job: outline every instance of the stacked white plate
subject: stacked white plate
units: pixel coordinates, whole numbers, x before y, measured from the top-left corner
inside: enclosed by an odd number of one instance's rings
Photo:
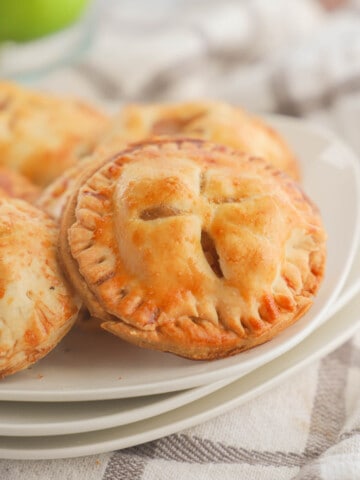
[[[71,457],[92,454],[128,447],[158,438],[207,420],[251,398],[298,369],[335,348],[352,335],[360,322],[360,257],[357,251],[360,220],[360,163],[350,150],[330,134],[316,127],[293,120],[270,117],[269,121],[284,135],[301,161],[304,189],[320,208],[328,234],[328,256],[326,276],[313,308],[299,321],[268,343],[228,359],[210,362],[194,362],[163,353],[142,350],[122,342],[106,333],[86,333],[73,330],[51,354],[30,369],[0,381],[0,458],[37,459]]]

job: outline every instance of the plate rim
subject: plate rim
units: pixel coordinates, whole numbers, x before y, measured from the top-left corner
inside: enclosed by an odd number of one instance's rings
[[[234,381],[233,376],[220,381],[181,391],[168,392],[169,398],[162,398],[157,401],[155,397],[153,401],[150,399],[159,395],[146,396],[142,398],[149,399],[149,403],[134,410],[108,414],[83,420],[70,420],[66,422],[53,422],[37,424],[19,424],[11,425],[11,423],[5,424],[0,421],[0,436],[9,437],[17,436],[20,437],[30,437],[53,436],[73,434],[91,432],[113,427],[119,427],[147,419],[167,412],[176,409],[210,394],[220,389]],[[95,408],[102,408],[98,404],[104,402],[101,400],[90,403],[96,404]],[[115,400],[132,400],[130,398],[114,399]],[[12,402],[18,403],[21,409],[24,402]],[[83,402],[72,402],[80,405]],[[22,414],[21,410],[19,414],[21,419]],[[33,404],[37,402],[27,402]],[[52,404],[56,402],[48,402]]]

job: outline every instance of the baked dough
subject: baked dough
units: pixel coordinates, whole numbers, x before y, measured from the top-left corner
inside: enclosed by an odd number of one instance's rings
[[[34,203],[40,194],[40,188],[35,185],[31,182],[25,177],[18,173],[4,166],[0,166],[0,196],[7,196],[15,198],[19,198],[27,201],[30,203]]]
[[[299,169],[296,159],[280,135],[260,119],[252,116],[240,108],[236,108],[224,103],[212,101],[205,101],[164,105],[127,105],[110,123],[90,158],[83,160],[65,171],[49,185],[42,193],[37,203],[39,207],[58,220],[65,205],[71,194],[72,189],[82,171],[96,158],[103,158],[110,157],[133,143],[152,136],[185,135],[189,137],[202,138],[232,147],[239,150],[258,155],[263,157],[276,167],[286,172],[295,179],[299,179]]]
[[[285,171],[297,181],[300,177],[298,164],[293,154],[281,136],[265,122],[242,109],[219,101],[194,101],[190,102],[167,104],[136,104],[126,106],[110,124],[98,149],[111,154],[115,153],[125,145],[130,143],[139,141],[149,137],[165,135],[199,138],[228,146],[253,155],[261,156],[277,168]]]
[[[10,198],[0,198],[0,377],[12,374],[25,368],[37,361],[54,348],[71,327],[76,319],[81,302],[65,280],[59,266],[57,258],[58,228],[53,220],[36,208],[24,201]]]
[[[191,359],[214,359],[228,356],[266,341],[301,317],[310,307],[324,275],[326,237],[317,208],[310,202],[297,184],[263,160],[225,147],[197,140],[165,139],[146,143],[125,150],[98,168],[85,174],[66,207],[61,221],[60,254],[68,277],[79,292],[92,315],[103,320],[102,328],[138,346],[172,352]]]
[[[77,100],[58,98],[54,96],[34,92],[6,82],[0,82],[0,164],[19,172],[38,185],[43,186],[48,184],[70,166],[93,149],[108,120],[104,114],[84,103]]]

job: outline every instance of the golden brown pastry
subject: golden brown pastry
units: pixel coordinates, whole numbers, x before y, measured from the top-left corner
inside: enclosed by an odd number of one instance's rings
[[[311,305],[323,277],[325,260],[325,234],[317,209],[291,179],[262,160],[225,147],[197,140],[164,139],[129,148],[96,168],[89,168],[65,208],[61,223],[60,252],[67,275],[82,297],[91,314],[103,320],[102,328],[136,345],[170,352],[193,359],[214,359],[228,356],[266,341],[301,317]]]
[[[27,201],[33,204],[40,194],[40,189],[25,177],[18,173],[6,167],[0,166],[0,194],[3,196],[7,196],[15,198],[19,198]]]
[[[73,325],[80,307],[80,302],[64,278],[57,260],[58,229],[54,221],[38,209],[21,200],[9,198],[0,198],[0,376],[5,376],[26,368],[52,350]]]
[[[291,175],[295,179],[299,179],[299,170],[296,159],[280,135],[260,119],[251,116],[243,110],[220,102],[210,101],[204,101],[169,105],[130,105],[124,108],[112,122],[94,151],[91,157],[76,164],[71,168],[65,171],[48,186],[41,195],[37,203],[39,207],[58,220],[65,205],[70,195],[77,178],[87,166],[87,162],[91,162],[98,158],[105,158],[115,154],[130,144],[151,136],[162,136],[175,135],[207,139],[222,144],[250,153],[262,156],[275,166]]]
[[[139,141],[149,137],[165,135],[199,138],[232,147],[232,148],[264,158],[277,168],[286,172],[296,180],[300,177],[298,164],[293,154],[282,138],[277,132],[261,119],[251,115],[242,109],[217,101],[195,101],[172,104],[138,104],[126,106],[112,122],[110,126],[98,148],[108,154],[114,154],[125,145],[130,143]]]
[[[69,99],[63,99],[41,93],[34,92],[7,82],[0,82],[0,164],[19,172],[40,186],[45,186],[80,158],[89,152],[94,146],[108,121],[106,116],[102,113],[80,101]]]

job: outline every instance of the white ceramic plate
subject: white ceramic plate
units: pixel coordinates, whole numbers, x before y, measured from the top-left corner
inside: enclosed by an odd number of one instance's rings
[[[99,400],[159,394],[194,387],[223,379],[242,375],[268,362],[292,348],[307,336],[324,321],[327,309],[342,287],[354,255],[359,228],[360,186],[358,161],[352,152],[329,133],[303,122],[282,118],[270,118],[271,122],[288,140],[301,162],[305,190],[320,208],[329,237],[327,270],[324,282],[313,307],[302,319],[269,342],[256,348],[227,359],[210,362],[195,362],[164,353],[142,350],[124,343],[108,334],[85,334],[74,330],[64,340],[57,349],[32,368],[2,380],[0,384],[0,400],[37,401],[70,401]]]
[[[264,392],[311,362],[330,352],[351,336],[359,326],[360,296],[357,296],[340,312],[329,320],[295,348],[216,392],[179,408],[155,417],[120,427],[113,428],[87,433],[47,437],[0,437],[0,458],[17,459],[48,459],[74,457],[100,453],[129,447],[160,438],[201,423],[234,408]]]
[[[0,436],[47,436],[79,433],[98,430],[128,424],[159,415],[201,398],[215,391],[232,382],[232,377],[225,380],[183,391],[141,397],[87,402],[15,402],[11,401],[5,402],[0,402]]]
[[[0,402],[0,436],[47,436],[89,432],[124,425],[146,419],[169,411],[201,398],[219,389],[235,380],[228,378],[224,381],[218,382],[184,391],[141,397],[89,402]],[[360,249],[358,249],[350,274],[340,295],[331,306],[328,317],[337,312],[358,293],[360,293]]]

